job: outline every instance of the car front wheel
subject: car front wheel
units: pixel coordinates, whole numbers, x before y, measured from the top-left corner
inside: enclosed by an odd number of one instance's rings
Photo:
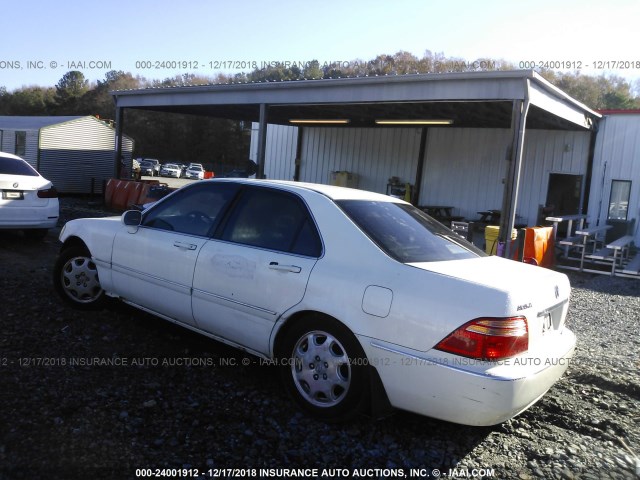
[[[364,352],[353,334],[342,324],[331,318],[320,316],[314,316],[301,321],[286,332],[280,352],[281,374],[286,388],[301,407],[315,416],[324,420],[340,421],[349,419],[361,409],[367,394],[368,377],[369,373]]]
[[[103,307],[106,300],[105,293],[100,284],[97,268],[86,248],[79,246],[71,246],[62,250],[54,266],[54,287],[63,300],[76,308],[85,309],[95,309]]]

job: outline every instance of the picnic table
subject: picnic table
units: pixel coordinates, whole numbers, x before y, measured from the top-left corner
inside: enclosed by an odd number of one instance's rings
[[[634,242],[634,237],[630,235],[626,235],[609,243],[604,247],[587,256],[589,259],[598,260],[606,262],[611,262],[612,266],[611,272],[611,276],[614,276],[617,266],[622,266],[624,260],[628,257],[630,245]]]
[[[618,254],[620,254],[619,260],[621,265],[625,258],[628,258],[629,248],[633,242],[635,238],[631,235],[626,235],[606,245],[608,248],[613,250],[613,255],[612,270],[611,275],[614,277],[618,258]]]
[[[612,225],[603,225],[587,228],[580,228],[575,231],[576,236],[561,240],[559,244],[573,246],[581,250],[580,271],[583,271],[585,255],[588,244],[591,238],[594,245],[594,251],[598,241],[598,235],[612,228]]]
[[[501,217],[501,211],[493,209],[491,210],[480,211],[476,212],[482,217],[477,221],[481,223],[492,224],[499,224]]]
[[[577,229],[582,231],[584,224],[584,222],[587,216],[582,214],[574,214],[572,215],[554,216],[546,217],[546,221],[553,222],[554,239],[555,237],[557,240],[558,224],[567,221],[567,227],[566,238],[558,240],[558,243],[564,245],[564,255],[567,257],[570,246],[574,244],[575,239],[572,234],[574,222],[578,222]]]
[[[453,215],[454,206],[430,205],[426,205],[417,207],[435,219],[443,223],[449,224],[452,221],[460,221],[465,217]]]

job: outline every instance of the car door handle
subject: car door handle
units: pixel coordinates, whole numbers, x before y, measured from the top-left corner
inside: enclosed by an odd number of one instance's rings
[[[173,245],[178,248],[183,248],[189,250],[194,250],[198,247],[196,246],[198,245],[189,243],[179,241],[175,241]]]
[[[297,273],[300,273],[302,269],[298,266],[292,265],[281,265],[277,262],[270,262],[269,267],[270,269],[278,271]]]

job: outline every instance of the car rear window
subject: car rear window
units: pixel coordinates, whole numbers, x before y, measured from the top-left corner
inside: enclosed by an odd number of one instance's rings
[[[29,176],[39,176],[38,172],[26,162],[22,160],[10,158],[2,157],[0,155],[0,174],[16,175]]]
[[[336,202],[342,209],[361,230],[384,251],[393,258],[403,263],[412,263],[454,260],[483,256],[487,255],[464,239],[454,233],[413,206],[399,203],[355,200],[344,200]]]

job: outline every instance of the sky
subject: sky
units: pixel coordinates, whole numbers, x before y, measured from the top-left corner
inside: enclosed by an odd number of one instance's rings
[[[456,1],[428,0],[326,0],[322,1],[260,0],[184,0],[180,1],[152,0],[71,1],[0,0],[0,85],[10,91],[29,85],[54,86],[69,70],[79,70],[91,81],[103,80],[107,71],[120,70],[151,79],[162,79],[185,73],[212,77],[219,73],[237,73],[259,67],[265,62],[335,62],[368,61],[380,54],[392,54],[403,49],[421,58],[426,50],[471,61],[481,58],[505,59],[522,68],[541,63],[554,62],[555,70],[576,71],[589,75],[616,74],[640,86],[640,55],[637,32],[640,21],[640,2],[636,0],[538,0],[534,2],[511,0]]]

